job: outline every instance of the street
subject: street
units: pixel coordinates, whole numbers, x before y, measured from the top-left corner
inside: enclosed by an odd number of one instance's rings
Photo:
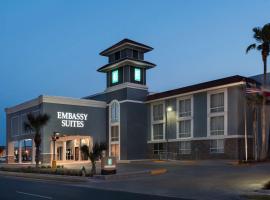
[[[123,192],[106,190],[89,188],[85,187],[73,186],[69,184],[58,183],[49,181],[45,182],[36,180],[25,179],[19,178],[3,177],[3,175],[0,179],[0,199],[3,200],[40,200],[44,199],[69,200],[89,199],[108,200],[106,199],[115,200],[138,200],[136,199],[145,200],[154,200],[177,199],[175,198],[163,197],[150,195],[130,193],[128,192]]]
[[[0,177],[0,191],[1,193],[0,200],[12,199],[81,199],[86,197],[100,199],[122,199],[126,200],[139,199],[153,199],[157,200],[162,199],[179,199],[214,200],[235,200],[244,199],[242,195],[250,194],[257,190],[261,189],[263,185],[270,180],[270,162],[242,165],[238,165],[229,161],[215,160],[217,161],[173,161],[153,162],[149,161],[139,162],[134,162],[127,164],[118,164],[118,173],[141,171],[148,169],[166,168],[169,171],[165,174],[152,176],[141,176],[130,178],[125,178],[117,180],[99,180],[90,178],[85,182],[80,183],[76,182],[60,182],[40,180],[27,179],[4,176]],[[75,166],[71,165],[69,167],[73,168]]]

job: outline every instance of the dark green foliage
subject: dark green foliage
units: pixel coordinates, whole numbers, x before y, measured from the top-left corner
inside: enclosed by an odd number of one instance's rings
[[[36,167],[38,167],[40,160],[40,154],[41,136],[41,128],[46,125],[50,118],[47,114],[40,114],[36,116],[31,113],[30,112],[27,116],[28,122],[25,122],[24,125],[24,129],[27,133],[27,131],[31,131],[35,133],[34,140],[36,148],[36,155],[35,157]]]
[[[96,161],[100,159],[102,155],[102,151],[107,150],[107,146],[106,143],[95,143],[93,146],[92,150],[91,151],[87,145],[83,145],[81,148],[81,152],[88,158],[90,159],[92,167],[91,170],[92,175],[96,174]]]

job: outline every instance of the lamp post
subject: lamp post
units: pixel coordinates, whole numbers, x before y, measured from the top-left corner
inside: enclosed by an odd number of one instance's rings
[[[52,168],[55,169],[56,169],[56,154],[55,150],[56,144],[56,140],[59,139],[59,132],[54,132],[52,137],[53,145],[53,155]]]
[[[169,145],[168,138],[168,118],[167,120],[168,116],[167,116],[169,111],[170,112],[173,110],[171,106],[169,106],[166,108],[165,119],[165,127],[166,141],[166,157],[168,161],[168,143]]]

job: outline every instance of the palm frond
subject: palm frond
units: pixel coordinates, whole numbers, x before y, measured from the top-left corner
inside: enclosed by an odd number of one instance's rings
[[[249,45],[246,50],[246,54],[247,53],[252,49],[255,49],[256,48],[256,44],[255,43],[250,45]]]
[[[263,40],[262,35],[262,29],[260,27],[256,27],[254,28],[253,29],[253,33],[254,31],[253,37],[256,41],[261,42]]]
[[[261,51],[263,47],[262,48],[262,44],[261,44],[257,46],[257,50],[260,51]]]
[[[24,130],[25,132],[32,131],[33,131],[33,129],[31,125],[29,123],[25,122],[24,123]]]

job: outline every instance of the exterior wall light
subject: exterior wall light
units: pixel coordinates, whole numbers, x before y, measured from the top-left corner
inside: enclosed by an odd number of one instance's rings
[[[171,106],[167,107],[167,112],[171,112],[173,110]]]

